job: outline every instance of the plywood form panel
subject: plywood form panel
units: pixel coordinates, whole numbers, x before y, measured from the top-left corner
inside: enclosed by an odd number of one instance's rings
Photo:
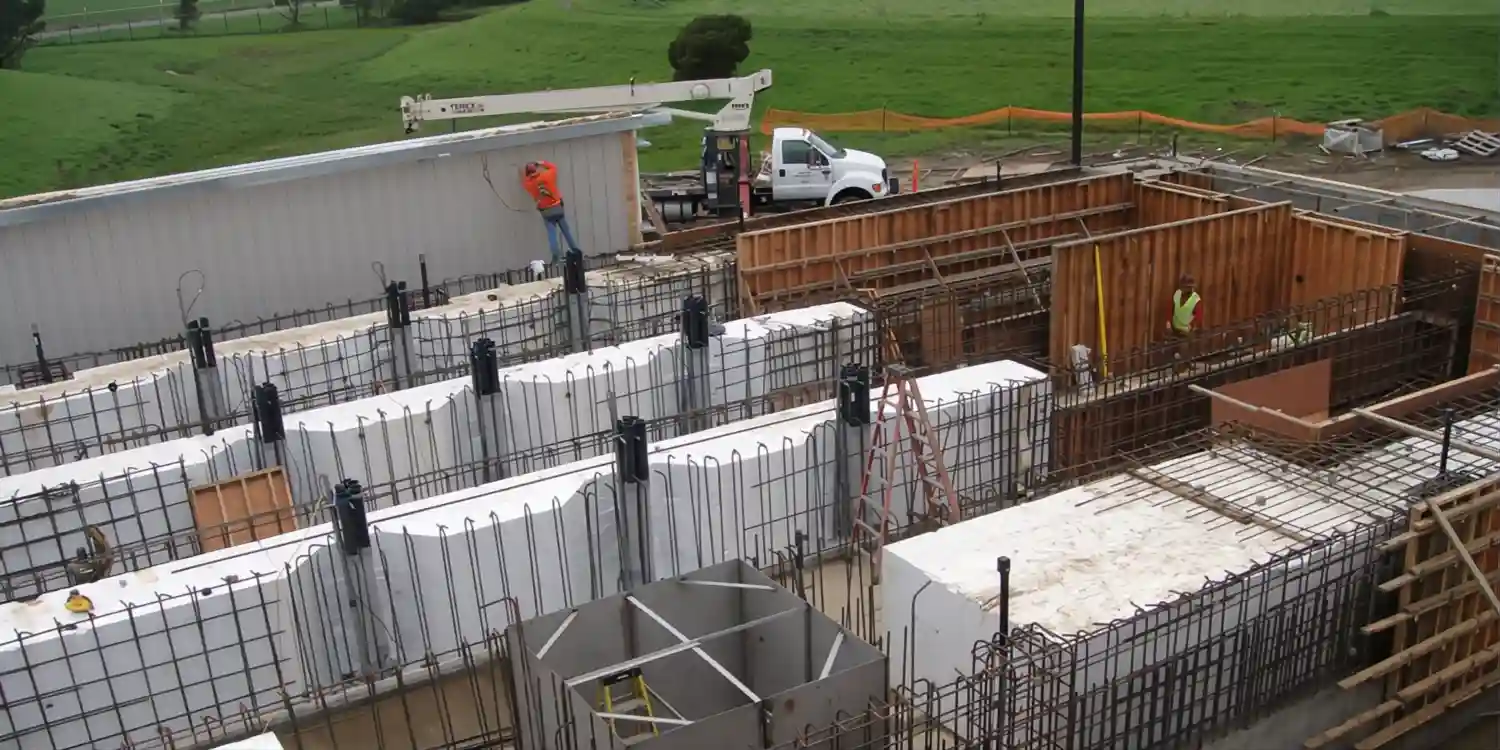
[[[1310,422],[1318,422],[1327,418],[1332,387],[1333,359],[1322,359],[1312,363],[1297,366],[1258,377],[1223,385],[1214,391],[1233,399],[1294,418]],[[1215,399],[1212,403],[1213,423],[1217,425],[1228,420],[1223,416],[1233,405]]]
[[[895,210],[741,234],[737,241],[739,270],[745,290],[758,300],[807,295],[810,290],[849,288],[883,288],[932,278],[931,260],[1024,244],[1058,236],[1107,231],[1124,226],[1134,177],[1123,173],[962,198]],[[1011,262],[1004,252],[944,268],[944,273],[961,273]],[[903,268],[899,274],[884,273],[891,267]]]
[[[1076,179],[1080,176],[1080,169],[1068,166],[1036,174],[1006,179],[1003,184],[996,182],[981,182],[945,186],[913,193],[902,193],[874,202],[847,204],[752,216],[742,222],[732,221],[696,225],[670,232],[660,240],[643,244],[643,250],[655,252],[672,252],[732,248],[738,234],[845,217],[850,215],[889,211],[916,205]]]
[[[191,490],[191,504],[202,553],[268,538],[297,529],[286,478],[280,467],[246,474],[216,484],[196,487]]]
[[[641,223],[642,208],[641,203],[641,185],[639,176],[637,136],[633,131],[618,133],[622,157],[621,174],[621,194],[625,199],[627,208],[626,221],[629,240],[632,245],[640,244],[642,238]],[[666,231],[663,223],[653,227],[659,232]]]
[[[964,356],[964,324],[963,315],[957,303],[950,297],[923,301],[921,312],[920,362],[920,366],[937,368],[944,367],[961,361]]]
[[[1210,192],[1153,181],[1136,183],[1133,190],[1133,201],[1135,205],[1134,224],[1139,227],[1168,223],[1216,214],[1228,210],[1228,202],[1224,196]]]
[[[1386,294],[1358,294],[1365,291],[1400,285],[1406,242],[1406,233],[1374,230],[1365,225],[1299,212],[1292,220],[1292,253],[1290,294],[1285,307],[1310,307],[1324,300],[1360,295],[1339,307],[1338,314],[1319,313],[1307,316],[1318,334],[1345,328],[1355,321],[1371,320],[1391,314],[1394,300]]]
[[[1478,267],[1491,250],[1484,247],[1425,234],[1415,233],[1408,237],[1408,254],[1425,258],[1441,258]]]
[[[1488,255],[1484,258],[1479,280],[1469,361],[1469,372],[1474,373],[1500,364],[1500,255]]]
[[[1053,255],[1053,298],[1049,354],[1055,359],[1071,345],[1081,343],[1101,354],[1094,250],[1097,246],[1103,287],[1108,353],[1112,376],[1141,369],[1148,363],[1132,355],[1167,339],[1172,294],[1182,273],[1194,275],[1204,306],[1203,328],[1208,329],[1250,319],[1283,308],[1288,249],[1285,239],[1292,213],[1289,203],[1246,209],[1054,246]]]
[[[1160,177],[1161,181],[1199,190],[1214,191],[1213,179],[1211,175],[1198,172],[1174,171]]]

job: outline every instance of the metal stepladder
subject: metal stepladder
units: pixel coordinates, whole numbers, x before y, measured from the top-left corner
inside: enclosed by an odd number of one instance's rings
[[[659,735],[660,731],[655,720],[651,696],[640,667],[633,667],[600,679],[600,716],[606,720],[610,728],[625,745],[629,746]],[[626,684],[629,690],[628,694],[622,696],[615,693],[616,686]],[[632,721],[628,717],[637,717],[642,720]]]
[[[958,500],[944,462],[941,445],[932,426],[916,380],[905,365],[889,365],[876,414],[852,524],[852,538],[856,545],[868,548],[877,583],[881,552],[891,533],[891,503],[895,485],[891,475],[896,471],[898,447],[904,440],[907,444],[917,492],[922,504],[913,503],[914,508],[922,508],[922,517],[940,525],[958,520],[960,512]],[[887,438],[886,423],[889,418],[895,420],[891,435]],[[879,506],[874,506],[874,496],[877,491],[880,495]]]

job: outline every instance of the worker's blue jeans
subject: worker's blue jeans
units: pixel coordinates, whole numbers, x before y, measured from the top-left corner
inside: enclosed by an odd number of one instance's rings
[[[563,251],[559,243],[559,233],[566,242],[568,250],[579,250],[568,224],[563,206],[560,204],[540,211],[545,223],[552,263],[559,263],[563,258]]]

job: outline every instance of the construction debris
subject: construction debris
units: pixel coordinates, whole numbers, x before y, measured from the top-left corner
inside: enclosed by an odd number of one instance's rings
[[[1474,130],[1467,133],[1451,144],[1452,148],[1465,153],[1480,157],[1487,158],[1500,153],[1500,136],[1480,130]]]

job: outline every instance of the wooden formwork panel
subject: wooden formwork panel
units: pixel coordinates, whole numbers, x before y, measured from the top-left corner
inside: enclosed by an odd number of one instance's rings
[[[1031,360],[1039,359],[1045,354],[1047,315],[1045,294],[1034,294],[1023,288],[1005,287],[1006,279],[997,279],[982,290],[964,288],[897,300],[882,300],[878,306],[883,324],[892,336],[899,361],[923,373],[961,363],[1019,357]]]
[[[851,215],[893,210],[914,205],[938,202],[957,198],[1074,179],[1081,175],[1080,168],[1068,166],[1048,170],[1037,174],[1008,178],[1003,183],[983,182],[944,186],[915,193],[903,193],[879,200],[752,216],[743,222],[729,221],[712,224],[701,224],[667,233],[661,240],[645,243],[641,249],[650,252],[691,252],[726,241],[732,246],[732,239],[743,232],[750,232],[846,217]]]
[[[1332,219],[1300,211],[1291,221],[1291,255],[1289,296],[1284,307],[1312,306],[1324,300],[1360,295],[1341,307],[1339,315],[1316,315],[1312,321],[1316,334],[1345,329],[1354,322],[1378,319],[1394,313],[1395,299],[1389,294],[1358,293],[1400,285],[1408,235],[1403,232],[1378,231],[1369,225]]]
[[[1049,240],[1060,237],[1075,238],[1126,226],[1134,179],[1128,173],[1074,180],[743,234],[737,238],[741,290],[750,311],[762,311],[775,301],[785,304],[921,282],[936,277],[940,262],[942,275],[961,274],[1014,263],[1017,255],[1007,250],[1018,246],[1022,262],[1043,257]]]
[[[1177,171],[1158,178],[1160,182],[1170,184],[1179,189],[1222,198],[1230,210],[1235,210],[1268,205],[1269,202],[1230,193],[1221,192],[1215,189],[1212,176],[1204,173]]]
[[[1207,191],[1214,191],[1215,186],[1211,175],[1199,172],[1173,171],[1159,178],[1162,181],[1190,188]]]
[[[1168,337],[1172,294],[1182,273],[1193,275],[1204,304],[1203,328],[1208,329],[1251,319],[1282,308],[1287,295],[1290,248],[1285,240],[1292,216],[1291,203],[1279,203],[1056,245],[1053,249],[1053,299],[1067,302],[1052,305],[1049,354],[1056,359],[1072,345],[1081,343],[1121,364],[1124,369],[1110,368],[1109,375],[1119,375],[1146,366],[1145,358],[1133,356]],[[1101,287],[1104,329],[1100,329]]]
[[[949,297],[923,301],[920,318],[922,365],[926,367],[940,368],[961,362],[965,355],[963,314],[955,300]]]
[[[1500,364],[1500,255],[1486,255],[1483,260],[1479,278],[1469,360],[1469,372],[1474,373]]]
[[[622,194],[626,197],[628,222],[630,227],[631,245],[639,244],[642,240],[642,215],[641,196],[642,192],[639,177],[637,136],[634,131],[626,131],[618,134],[623,161],[622,168]],[[659,233],[666,231],[665,222],[654,222],[654,230]],[[651,201],[652,210],[655,211],[655,203]]]
[[[1400,574],[1380,585],[1380,590],[1397,594],[1396,613],[1363,627],[1365,635],[1391,633],[1391,656],[1339,682],[1346,691],[1374,681],[1385,681],[1385,702],[1305,742],[1306,748],[1318,748],[1360,737],[1352,746],[1358,750],[1375,750],[1500,682],[1500,614],[1489,597],[1500,570],[1500,476],[1493,476],[1438,495],[1411,508],[1407,530],[1382,546],[1382,550],[1401,556]],[[1428,504],[1437,505],[1479,571],[1477,578]]]
[[[1488,248],[1429,235],[1417,233],[1409,236],[1408,243],[1408,255],[1434,262],[1441,258],[1451,263],[1436,266],[1439,273],[1447,272],[1453,262],[1478,268],[1485,257],[1493,251]]]
[[[1207,191],[1160,182],[1138,182],[1134,187],[1133,194],[1135,225],[1141,227],[1169,223],[1221,213],[1231,208],[1225,196]]]
[[[297,526],[286,477],[280,466],[246,474],[215,484],[196,487],[191,490],[191,506],[202,552],[208,552],[264,539],[295,530]]]

